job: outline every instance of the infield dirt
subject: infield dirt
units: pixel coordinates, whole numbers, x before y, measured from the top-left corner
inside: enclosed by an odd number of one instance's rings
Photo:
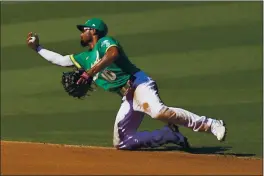
[[[8,174],[13,174],[35,175],[39,174],[44,175],[56,174],[65,175],[70,175],[108,174],[115,175],[122,174],[137,175],[135,174],[162,175],[193,174],[198,175],[208,174],[215,175],[262,175],[262,159],[246,158],[240,158],[232,156],[212,155],[191,154],[183,152],[177,152],[135,151],[121,151],[111,148],[97,147],[75,146],[55,144],[49,144],[22,142],[13,142],[1,141],[1,174],[5,175]]]

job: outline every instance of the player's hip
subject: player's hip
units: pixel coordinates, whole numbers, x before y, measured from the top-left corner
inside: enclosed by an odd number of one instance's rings
[[[136,74],[131,75],[130,79],[127,81],[125,85],[121,86],[120,91],[118,93],[119,95],[124,96],[129,92],[127,91],[135,91],[138,86],[142,84],[146,84],[155,83],[155,81],[149,76],[144,72],[143,71],[139,71],[135,73]]]

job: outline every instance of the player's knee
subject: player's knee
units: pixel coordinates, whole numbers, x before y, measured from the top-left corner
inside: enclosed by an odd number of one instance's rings
[[[124,144],[124,141],[122,140],[118,137],[114,137],[113,141],[113,145],[115,149],[120,150],[129,150],[130,146]]]
[[[160,117],[161,115],[162,108],[163,110],[165,106],[166,107],[167,106],[160,104],[155,105],[157,106],[150,106],[149,109],[146,110],[144,107],[144,112],[146,113],[154,119],[156,119]]]
[[[130,146],[132,145],[122,144],[122,142],[116,145],[113,146],[118,150],[133,150],[133,147]]]
[[[129,147],[125,146],[116,146],[114,147],[118,150],[131,150]]]
[[[152,113],[152,118],[154,118],[160,120],[167,120],[173,117],[174,116],[176,116],[176,112],[171,109],[168,107],[164,105],[158,110],[158,111],[153,114]]]
[[[120,139],[118,135],[114,135],[113,139],[112,143],[113,141],[113,145],[116,149],[116,146],[118,146],[120,142]]]
[[[120,140],[118,144],[114,145],[115,148],[119,150],[134,150],[140,147],[140,143],[138,139],[136,139],[133,135],[128,137],[127,137],[121,140]]]
[[[120,150],[121,149],[120,146],[120,141],[118,141],[114,140],[113,142],[113,146],[115,149]]]
[[[119,145],[114,145],[114,148],[118,150],[120,150],[120,149]]]

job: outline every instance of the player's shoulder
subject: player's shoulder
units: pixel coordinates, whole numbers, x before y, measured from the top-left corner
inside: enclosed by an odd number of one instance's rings
[[[114,37],[110,36],[107,36],[100,38],[98,42],[98,43],[101,47],[105,45],[108,46],[106,45],[118,44],[118,42]]]

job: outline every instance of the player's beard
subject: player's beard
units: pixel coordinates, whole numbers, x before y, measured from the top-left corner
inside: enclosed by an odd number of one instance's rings
[[[82,47],[84,47],[88,46],[88,43],[90,42],[81,40],[80,43]]]

